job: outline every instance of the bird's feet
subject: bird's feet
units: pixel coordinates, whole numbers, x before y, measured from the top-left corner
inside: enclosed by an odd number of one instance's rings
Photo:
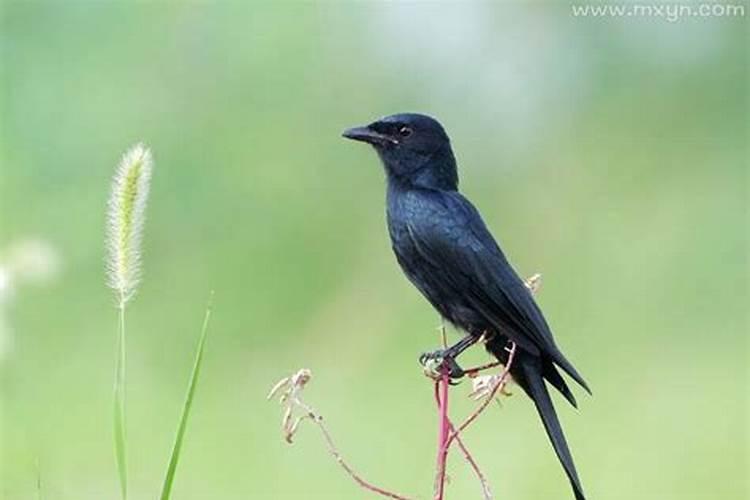
[[[453,356],[448,349],[441,349],[436,351],[428,353],[423,353],[419,358],[419,363],[422,365],[425,375],[436,380],[440,379],[446,372],[452,381],[460,379],[465,375],[464,371],[458,364]]]

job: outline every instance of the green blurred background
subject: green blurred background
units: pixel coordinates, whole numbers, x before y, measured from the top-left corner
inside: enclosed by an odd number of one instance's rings
[[[590,499],[736,499],[748,496],[747,256],[748,252],[748,17],[699,19],[575,18],[566,3],[208,3],[4,2],[2,6],[0,255],[25,237],[45,241],[59,257],[59,272],[43,286],[17,286],[2,304],[3,332],[0,496],[9,500],[34,498],[55,499],[116,499],[118,494],[110,428],[117,311],[103,275],[104,210],[111,176],[122,152],[141,139],[152,148],[156,159],[145,239],[145,279],[128,312],[128,426],[131,498],[156,498],[162,480],[209,290],[216,289],[215,312],[173,498],[367,498],[327,455],[316,428],[304,428],[291,448],[281,440],[279,407],[264,400],[274,381],[303,366],[315,373],[306,397],[325,417],[344,455],[365,477],[395,490],[430,498],[437,424],[430,383],[419,373],[417,355],[438,345],[438,317],[398,271],[384,228],[384,175],[373,152],[340,138],[341,129],[399,111],[421,111],[440,117],[453,139],[465,193],[475,201],[521,274],[544,273],[539,299],[560,344],[591,384],[594,398],[579,392],[580,412],[555,399]],[[518,393],[484,416],[465,436],[500,499],[573,498],[530,402]],[[450,461],[450,499],[481,498],[479,485],[457,453]],[[454,416],[471,412],[467,383],[454,389]]]

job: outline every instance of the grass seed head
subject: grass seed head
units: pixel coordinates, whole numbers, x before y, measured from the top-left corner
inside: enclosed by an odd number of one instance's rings
[[[122,307],[134,294],[141,275],[141,243],[153,162],[150,150],[139,143],[125,153],[118,167],[113,180],[111,193],[108,204],[107,230],[106,245],[108,253],[107,264],[108,284],[116,292],[119,306]]]

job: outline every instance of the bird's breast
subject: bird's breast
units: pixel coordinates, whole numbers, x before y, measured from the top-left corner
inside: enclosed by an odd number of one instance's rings
[[[456,291],[454,277],[450,276],[446,269],[440,268],[424,256],[414,239],[410,229],[422,225],[434,223],[434,207],[430,207],[430,200],[420,199],[419,194],[407,193],[389,197],[387,217],[388,228],[394,253],[400,266],[407,277],[422,294],[445,319],[467,331],[479,330],[480,319],[465,302],[464,296]]]
[[[408,193],[389,192],[387,207],[387,223],[393,251],[402,269],[409,279],[426,295],[432,290],[424,290],[430,277],[428,270],[429,263],[424,259],[410,234],[409,225],[416,223],[422,215],[420,211],[420,202]]]

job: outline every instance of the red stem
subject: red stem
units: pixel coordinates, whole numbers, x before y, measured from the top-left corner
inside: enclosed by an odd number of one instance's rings
[[[442,373],[441,377],[436,383],[436,394],[438,395],[439,417],[439,436],[437,454],[437,471],[435,489],[435,500],[443,500],[444,496],[444,491],[446,471],[446,464],[448,449],[448,441],[451,434],[451,430],[452,426],[449,420],[448,413],[448,392],[450,379],[447,370]]]
[[[469,378],[473,378],[477,376],[479,372],[496,367],[502,364],[498,361],[491,362],[468,369],[464,370],[466,374]]]
[[[482,487],[483,494],[486,500],[491,500],[492,496],[487,480],[473,457],[459,436],[455,435],[455,440],[463,453],[465,458],[475,473]],[[440,396],[439,389],[441,386],[436,381],[434,396],[439,409],[440,406]],[[455,427],[450,419],[448,419],[448,425],[452,437],[456,430]],[[448,447],[446,444],[445,448],[447,454]],[[449,441],[451,438],[449,435]],[[436,476],[436,481],[438,480]]]
[[[460,432],[464,431],[487,407],[494,399],[498,391],[502,390],[502,388],[506,386],[510,376],[510,371],[516,352],[516,344],[511,341],[511,347],[509,351],[509,355],[505,367],[498,380],[491,389],[490,393],[475,411],[467,417],[459,427],[451,432],[445,444],[447,454],[447,449],[458,436]]]
[[[451,444],[455,440],[460,442],[459,434],[469,426],[487,407],[494,398],[498,391],[506,385],[510,376],[510,371],[516,352],[516,344],[512,342],[507,362],[499,378],[492,388],[490,393],[475,411],[467,417],[457,429],[450,421],[448,415],[448,391],[450,384],[450,379],[447,370],[442,372],[441,377],[435,384],[435,393],[439,409],[439,439],[437,455],[437,465],[434,500],[444,500],[447,455]],[[480,472],[479,477],[486,494],[486,482]],[[470,464],[478,471],[475,461],[469,459]],[[492,367],[493,363],[477,368],[482,369]],[[470,456],[465,448],[461,442],[461,447],[469,458]]]

